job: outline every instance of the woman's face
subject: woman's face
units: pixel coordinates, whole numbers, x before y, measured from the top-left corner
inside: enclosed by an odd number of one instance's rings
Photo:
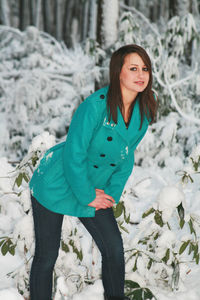
[[[138,93],[144,91],[144,90],[147,86],[149,81],[149,71],[147,67],[144,63],[141,57],[136,53],[130,53],[125,57],[123,66],[122,67],[120,74],[120,84],[122,95],[122,96],[126,95],[130,95],[137,96]]]

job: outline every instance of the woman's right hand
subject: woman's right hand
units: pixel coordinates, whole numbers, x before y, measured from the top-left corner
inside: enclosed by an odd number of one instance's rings
[[[96,197],[92,202],[87,205],[89,206],[97,208],[95,209],[97,210],[102,209],[106,209],[113,206],[113,205],[115,201],[110,195],[105,194],[104,190],[99,189],[95,189],[96,193]]]

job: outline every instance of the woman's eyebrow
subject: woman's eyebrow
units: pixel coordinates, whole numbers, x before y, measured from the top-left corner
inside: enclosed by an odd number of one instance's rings
[[[140,66],[136,64],[135,64],[131,64],[129,65]],[[146,65],[143,65],[143,67],[146,67]]]

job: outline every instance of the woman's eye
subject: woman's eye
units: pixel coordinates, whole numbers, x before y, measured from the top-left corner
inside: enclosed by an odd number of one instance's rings
[[[131,71],[136,71],[138,69],[135,67],[130,68]]]
[[[148,72],[150,70],[146,67],[142,69],[144,70],[142,71]]]

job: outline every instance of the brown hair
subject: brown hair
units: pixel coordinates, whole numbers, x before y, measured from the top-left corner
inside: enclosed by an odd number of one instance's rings
[[[144,113],[150,122],[150,124],[155,121],[155,119],[157,108],[157,102],[154,97],[152,89],[152,80],[153,82],[152,73],[151,60],[146,52],[143,48],[139,46],[134,44],[130,44],[122,47],[115,51],[112,55],[110,62],[110,83],[108,91],[107,100],[107,107],[109,122],[112,118],[115,123],[117,123],[117,109],[118,105],[122,112],[123,104],[120,86],[120,75],[122,67],[124,63],[125,57],[129,54],[136,53],[140,56],[144,63],[147,67],[149,71],[149,81],[147,86],[143,92],[138,93],[139,99],[139,103],[141,119],[140,128],[141,129],[144,117]],[[133,109],[135,102],[134,100],[130,108],[130,112]]]

